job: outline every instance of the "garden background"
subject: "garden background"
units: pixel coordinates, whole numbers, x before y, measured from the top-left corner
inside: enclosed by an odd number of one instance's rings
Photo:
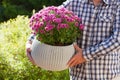
[[[44,7],[42,6],[50,6],[52,5],[57,6],[61,4],[66,0],[0,0],[0,80],[69,80],[69,75],[68,70],[66,70],[58,72],[47,71],[36,66],[32,65],[32,64],[28,59],[26,56],[25,47],[26,42],[28,37],[29,37],[31,31],[29,27],[29,19],[32,14],[38,11]]]

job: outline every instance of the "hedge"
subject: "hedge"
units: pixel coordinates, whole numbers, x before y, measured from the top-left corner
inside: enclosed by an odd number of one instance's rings
[[[29,35],[31,31],[28,24],[29,20],[28,16],[16,16],[18,17],[14,19],[10,19],[10,20],[6,22],[0,23],[0,80],[69,80],[69,75],[68,70],[61,71],[59,72],[55,72],[49,71],[42,69],[41,68],[34,65],[30,62],[26,56],[25,47],[26,42]]]

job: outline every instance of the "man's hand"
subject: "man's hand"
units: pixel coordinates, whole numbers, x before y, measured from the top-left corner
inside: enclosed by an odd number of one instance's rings
[[[28,58],[32,63],[33,64],[35,65],[35,63],[32,58],[31,55],[31,48],[32,42],[30,41],[29,40],[26,44],[26,54]]]
[[[74,47],[76,51],[76,54],[69,60],[67,64],[69,66],[67,67],[72,67],[79,64],[86,62],[86,61],[82,54],[82,49],[77,46],[77,44],[74,44]]]

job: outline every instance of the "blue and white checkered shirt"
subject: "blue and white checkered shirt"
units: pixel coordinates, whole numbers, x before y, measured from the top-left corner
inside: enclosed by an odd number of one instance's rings
[[[87,62],[78,65],[70,69],[71,80],[111,80],[116,76],[120,74],[120,34],[120,0],[101,0],[101,4],[95,7],[92,1],[93,0],[68,0],[61,5],[72,11],[81,18],[82,18],[82,23],[86,25],[85,26],[82,39],[78,40],[78,43],[83,50],[83,54]]]
[[[80,64],[71,68],[70,69],[70,76],[71,80],[111,80],[118,75],[120,75],[120,0],[100,0],[102,1],[100,5],[96,6],[95,7],[92,1],[93,0],[67,0],[60,6],[63,6],[68,9],[72,11],[81,18],[82,18],[82,22],[85,26],[83,32],[83,36],[82,38],[77,40],[78,44],[83,50],[83,55],[87,61],[87,62]]]

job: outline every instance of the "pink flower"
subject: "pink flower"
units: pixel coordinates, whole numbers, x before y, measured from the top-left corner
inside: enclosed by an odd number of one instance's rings
[[[56,18],[52,20],[54,21],[53,22],[57,23],[61,23],[62,22],[61,18]]]
[[[56,18],[54,14],[49,14],[49,19],[51,20]]]
[[[78,22],[77,22],[75,22],[75,26],[77,26],[78,28],[79,24]]]
[[[68,24],[67,24],[61,23],[63,24],[58,24],[57,28],[58,26],[57,30],[58,28],[58,30],[62,28],[68,28],[69,27]]]
[[[50,20],[49,19],[48,15],[44,15],[42,18],[42,20],[46,22]]]
[[[40,33],[43,34],[46,32],[44,30],[40,30]]]
[[[43,9],[33,15],[30,19],[30,28],[37,34],[35,35],[39,35],[42,39],[41,43],[42,42],[50,44],[55,44],[59,42],[59,44],[69,44],[73,42],[73,40],[75,40],[77,36],[80,36],[80,32],[83,30],[84,26],[81,21],[82,20],[71,11],[70,11],[65,8],[63,8],[52,6],[49,7],[43,8]],[[74,33],[76,34],[71,34]],[[38,38],[39,40],[39,37]]]
[[[49,31],[53,29],[55,27],[52,25],[48,24],[45,28],[46,31]]]
[[[80,24],[79,29],[82,30],[84,29],[84,25],[82,24]]]

